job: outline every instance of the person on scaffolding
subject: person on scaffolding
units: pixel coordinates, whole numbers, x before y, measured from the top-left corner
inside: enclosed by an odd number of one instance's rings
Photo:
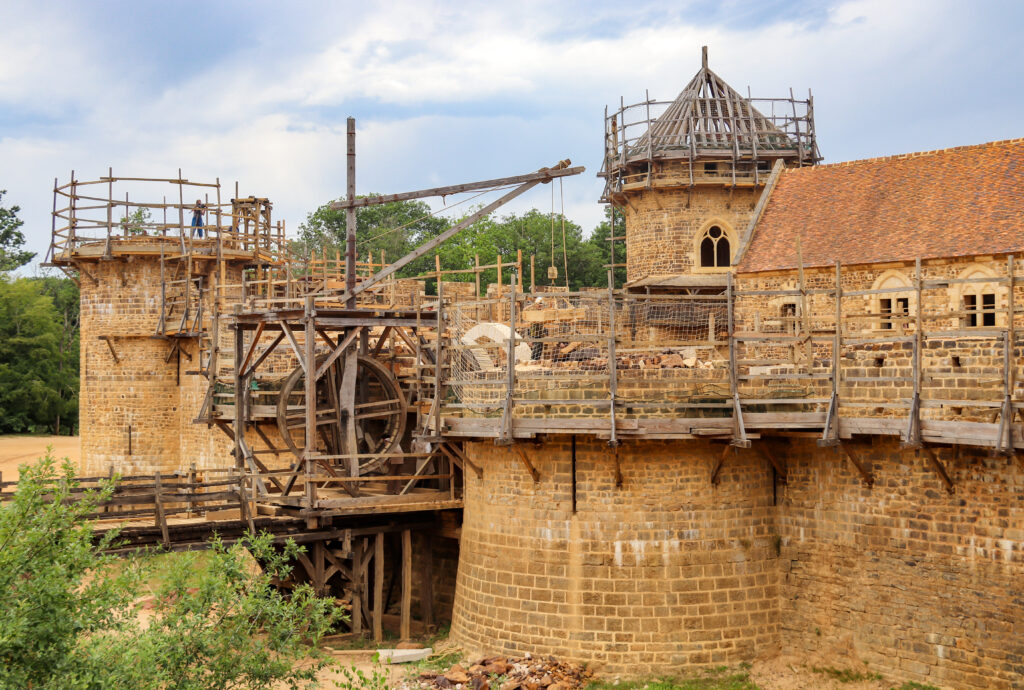
[[[192,208],[193,214],[191,225],[193,235],[199,238],[203,238],[203,228],[205,227],[204,216],[206,206],[198,198],[193,209]]]

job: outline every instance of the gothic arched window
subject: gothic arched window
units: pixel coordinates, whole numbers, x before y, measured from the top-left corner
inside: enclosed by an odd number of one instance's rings
[[[714,225],[707,229],[700,243],[700,267],[722,268],[729,267],[731,263],[731,255],[729,239],[720,226]]]

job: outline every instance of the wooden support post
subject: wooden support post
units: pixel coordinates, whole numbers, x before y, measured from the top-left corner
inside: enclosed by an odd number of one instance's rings
[[[1015,371],[1016,361],[1014,356],[1015,342],[1014,314],[1015,310],[1014,290],[1015,286],[1014,268],[1014,258],[1011,254],[1007,259],[1007,276],[1008,288],[1006,304],[1006,329],[1004,333],[1004,396],[1001,417],[1000,434],[996,449],[1004,455],[1012,455],[1014,451],[1013,446],[1013,404],[1012,400],[1015,384]]]
[[[750,447],[750,442],[746,436],[741,403],[739,395],[739,383],[735,333],[735,323],[734,308],[735,294],[733,282],[733,275],[730,271],[727,278],[727,306],[728,322],[727,327],[729,350],[730,387],[733,403],[733,437],[730,441],[731,445],[738,447]]]
[[[509,317],[509,336],[507,344],[506,361],[507,376],[506,381],[506,392],[499,436],[495,441],[497,445],[514,443],[513,424],[516,359],[515,351],[516,327],[516,312],[515,275],[513,271],[510,284]]]
[[[434,626],[434,614],[433,607],[434,603],[433,586],[433,555],[432,551],[433,543],[432,537],[427,533],[423,533],[422,538],[423,543],[418,571],[420,575],[420,602],[421,620],[427,633],[433,632]]]
[[[357,636],[361,635],[362,631],[363,581],[363,574],[360,567],[363,557],[363,539],[356,539],[353,545],[353,557],[352,576],[351,581],[352,587],[351,630]]]
[[[373,633],[374,641],[378,644],[383,641],[382,618],[385,604],[383,591],[384,571],[384,532],[378,532],[375,537],[374,566],[374,590],[373,621]]]
[[[411,639],[411,610],[412,588],[412,550],[411,531],[407,529],[401,532],[402,546],[402,555],[401,572],[402,580],[400,618],[400,639],[404,641]]]
[[[840,261],[835,261],[835,307],[831,381],[832,387],[831,398],[827,414],[822,437],[817,444],[822,447],[833,446],[839,443],[839,396],[841,371],[840,366],[842,319],[842,297],[841,270]]]
[[[441,418],[441,409],[444,399],[444,388],[442,380],[444,375],[443,363],[444,359],[442,351],[444,330],[444,317],[445,311],[443,301],[443,290],[439,272],[437,291],[438,302],[437,313],[437,324],[434,359],[435,368],[434,394],[435,400],[433,407],[434,419],[433,436],[440,439],[442,435]]]
[[[317,504],[316,486],[313,480],[315,473],[316,463],[315,459],[317,442],[316,411],[315,348],[315,321],[314,298],[308,295],[305,299],[304,316],[304,352],[300,361],[305,363],[304,370],[306,374],[304,379],[305,417],[305,441],[303,454],[305,481],[305,500],[307,509],[314,509]]]
[[[531,462],[526,455],[524,450],[517,444],[512,444],[512,449],[517,455],[532,478],[535,484],[540,481],[540,474]]]
[[[161,479],[161,475],[159,471],[155,472],[154,486],[155,516],[157,525],[160,529],[163,544],[166,545],[170,543],[169,534],[163,502]]]
[[[870,488],[873,486],[874,480],[871,470],[854,455],[846,443],[839,443],[838,447],[847,458],[855,467],[865,483]]]
[[[608,287],[609,329],[608,345],[609,397],[610,432],[609,445],[614,448],[618,445],[616,426],[617,371],[616,348],[616,330],[614,284],[614,269],[608,269],[607,275]]]
[[[734,450],[734,446],[730,444],[726,444],[723,450],[712,469],[710,480],[712,484],[718,484],[721,469],[728,454]]]
[[[241,440],[244,436],[245,422],[245,383],[246,379],[242,374],[240,366],[242,352],[244,348],[244,332],[237,322],[231,325],[234,331],[233,382],[234,386],[234,445],[233,450],[236,467],[240,468],[244,466],[244,461]]]
[[[942,462],[939,459],[933,449],[923,444],[920,449],[914,450],[917,455],[923,450],[927,458],[938,476],[945,486],[948,493],[952,495],[955,491],[955,487],[951,478]]]
[[[902,446],[912,448],[920,448],[922,444],[920,418],[920,399],[922,376],[923,326],[922,269],[920,257],[915,262],[916,326],[915,330],[913,356],[913,391],[908,420],[907,431]]]

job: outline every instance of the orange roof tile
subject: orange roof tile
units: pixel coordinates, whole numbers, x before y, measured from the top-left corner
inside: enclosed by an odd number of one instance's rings
[[[742,273],[795,268],[798,264],[796,236],[800,234],[803,263],[806,267],[832,265],[838,259],[843,265],[1024,251],[1024,138],[961,147],[794,169],[783,171],[753,232],[751,242],[736,269]]]

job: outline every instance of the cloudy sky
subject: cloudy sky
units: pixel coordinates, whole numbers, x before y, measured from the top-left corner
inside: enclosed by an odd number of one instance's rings
[[[755,97],[814,93],[819,145],[830,162],[1024,136],[1024,1],[864,0],[821,2],[786,0],[555,2],[192,2],[0,0],[0,189],[7,189],[3,204],[19,204],[31,250],[46,253],[53,178],[96,179],[108,170],[124,176],[174,177],[179,166],[190,180],[219,180],[275,201],[275,214],[295,229],[313,207],[344,194],[345,117],[352,114],[358,122],[358,191],[386,193],[529,172],[568,157],[588,171],[565,182],[566,214],[589,230],[601,218],[599,170],[604,106],[625,100],[672,99],[700,67],[700,45],[709,44],[710,67],[744,94],[749,84]],[[551,208],[550,192],[542,186],[508,209]]]

